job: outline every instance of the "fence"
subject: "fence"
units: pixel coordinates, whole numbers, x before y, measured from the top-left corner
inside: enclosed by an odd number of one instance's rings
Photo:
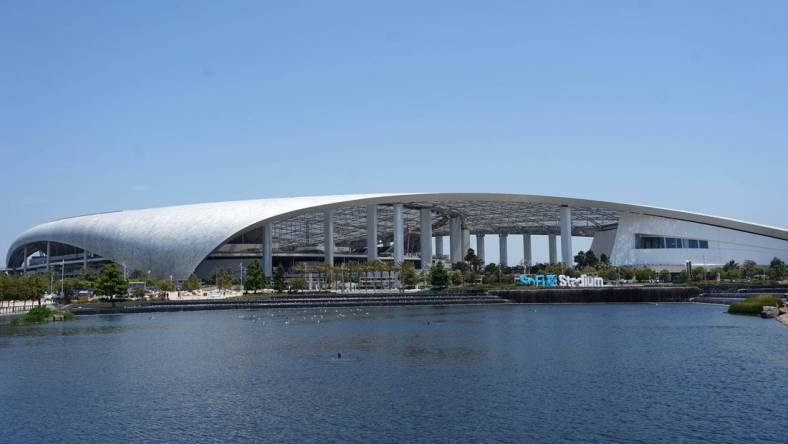
[[[35,300],[31,300],[27,301],[0,301],[0,315],[7,315],[14,314],[25,313],[32,308],[39,305],[39,301]]]

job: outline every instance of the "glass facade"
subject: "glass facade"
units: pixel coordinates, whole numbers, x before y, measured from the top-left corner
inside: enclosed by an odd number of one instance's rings
[[[683,249],[687,248],[692,249],[708,249],[708,241],[704,240],[680,238],[659,236],[636,234],[636,249],[662,249],[666,248],[671,249]]]

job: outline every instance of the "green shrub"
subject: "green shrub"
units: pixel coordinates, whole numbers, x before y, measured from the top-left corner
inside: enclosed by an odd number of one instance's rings
[[[42,306],[33,308],[23,317],[14,319],[12,322],[13,325],[20,325],[45,322],[49,317],[56,315],[62,315],[64,320],[69,320],[74,318],[74,314],[69,311],[56,311]]]
[[[733,303],[729,308],[728,313],[746,315],[760,315],[763,306],[771,306],[780,307],[783,305],[782,300],[774,296],[762,295],[757,295],[746,298],[742,301]]]
[[[42,322],[46,320],[50,316],[55,312],[46,307],[41,306],[39,307],[35,307],[29,310],[25,317],[28,322]]]

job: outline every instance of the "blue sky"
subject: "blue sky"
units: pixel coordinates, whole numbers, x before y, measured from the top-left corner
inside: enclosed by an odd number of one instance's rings
[[[3,205],[0,232],[1,261],[9,244],[24,228],[56,218],[91,212],[208,201],[296,195],[404,191],[483,191],[559,195],[641,203],[698,211],[785,227],[788,207],[783,197],[788,147],[788,3],[782,1],[438,2],[109,2],[103,1],[53,2],[0,0],[0,195]]]

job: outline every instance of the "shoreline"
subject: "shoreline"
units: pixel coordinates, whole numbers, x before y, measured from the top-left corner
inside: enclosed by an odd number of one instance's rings
[[[112,307],[108,304],[95,306],[74,306],[65,308],[77,315],[111,314],[244,309],[267,309],[411,306],[484,305],[517,304],[540,305],[628,304],[693,303],[692,297],[699,291],[693,286],[675,289],[634,288],[623,291],[619,288],[576,289],[560,292],[554,289],[519,291],[455,292],[432,292],[357,294],[328,294],[322,293],[269,296],[258,296],[250,295],[243,299],[218,299],[156,301],[131,305],[127,304]]]
[[[589,305],[599,306],[604,305],[708,305],[717,306],[721,304],[715,304],[688,302],[597,302],[583,303],[579,302],[561,303],[526,303],[506,302],[493,304],[487,303],[422,303],[400,304],[350,304],[316,305],[292,305],[280,306],[262,305],[258,306],[254,305],[240,306],[229,305],[219,308],[209,308],[197,307],[190,309],[163,309],[155,308],[147,310],[136,310],[129,309],[125,310],[118,308],[114,310],[95,310],[75,311],[67,309],[77,316],[83,317],[102,315],[113,315],[159,313],[171,313],[205,311],[227,311],[236,310],[241,311],[286,309],[309,309],[348,308],[360,307],[369,308],[404,307],[436,307],[459,306],[510,306],[514,305],[531,306],[566,306]]]

